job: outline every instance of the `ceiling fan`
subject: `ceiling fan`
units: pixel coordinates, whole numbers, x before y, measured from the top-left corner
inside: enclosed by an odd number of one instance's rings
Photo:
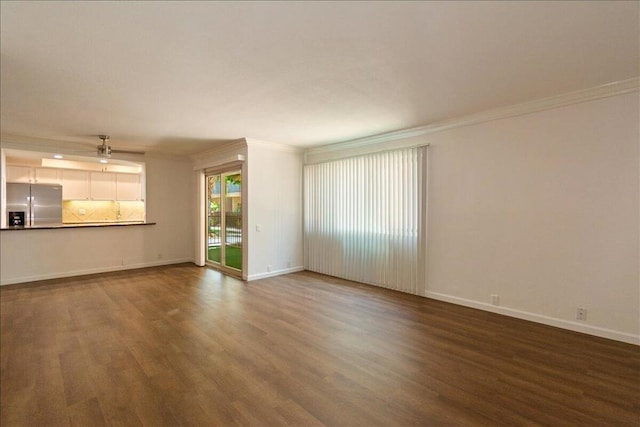
[[[111,158],[111,153],[130,154],[143,155],[146,153],[143,151],[121,150],[117,149],[112,149],[110,145],[106,145],[110,138],[108,135],[98,135],[98,137],[103,143],[97,146],[97,156],[101,158]]]

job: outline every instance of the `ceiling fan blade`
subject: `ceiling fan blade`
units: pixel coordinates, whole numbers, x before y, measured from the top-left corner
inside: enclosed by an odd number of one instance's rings
[[[144,155],[147,154],[143,151],[127,150],[125,150],[115,149],[111,149],[111,153],[126,154],[140,155]]]

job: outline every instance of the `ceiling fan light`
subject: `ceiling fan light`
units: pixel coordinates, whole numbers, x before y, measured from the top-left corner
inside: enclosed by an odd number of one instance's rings
[[[102,141],[102,144],[97,146],[97,153],[98,157],[106,158],[110,158],[111,156],[111,151],[112,151],[110,146],[105,143],[110,140],[108,135],[99,135],[99,137]]]
[[[97,153],[99,157],[108,158],[112,157],[111,156],[111,147],[107,145],[98,145],[97,148]]]

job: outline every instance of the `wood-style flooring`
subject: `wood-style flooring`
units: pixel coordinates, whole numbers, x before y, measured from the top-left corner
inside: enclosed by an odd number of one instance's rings
[[[131,426],[139,425],[372,426],[441,425],[464,426],[572,425],[579,426],[640,426],[640,347],[566,331],[542,325],[307,272],[293,274],[246,283],[205,268],[185,264],[173,266],[3,287],[0,291],[1,311],[1,421],[3,427],[28,425]]]

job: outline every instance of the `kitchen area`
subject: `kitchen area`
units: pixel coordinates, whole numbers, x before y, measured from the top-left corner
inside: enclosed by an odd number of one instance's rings
[[[145,223],[145,163],[111,159],[107,160],[88,157],[34,152],[7,149],[2,151],[2,229],[46,228],[140,224]]]
[[[53,158],[56,152],[48,149],[50,142],[5,141],[0,148],[0,220],[0,286],[5,285],[186,262],[193,262],[193,213],[191,206],[194,188],[192,165],[189,160],[170,156],[115,153],[105,164],[93,149],[76,148],[72,143],[60,147],[62,159]],[[37,219],[43,215],[34,211],[35,225],[27,223],[28,214],[25,204],[15,210],[7,208],[7,184],[29,184],[29,191],[39,185],[52,185],[60,188],[59,203],[41,203],[54,206],[60,217],[41,226]],[[12,226],[8,223],[10,211],[25,212],[25,225]],[[28,200],[33,204],[40,206],[37,200]]]

